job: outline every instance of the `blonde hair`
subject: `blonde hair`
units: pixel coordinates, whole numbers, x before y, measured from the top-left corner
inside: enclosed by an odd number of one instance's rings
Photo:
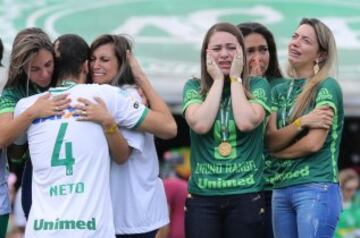
[[[293,112],[292,111],[290,122],[301,116],[308,107],[315,99],[317,88],[320,83],[328,77],[336,74],[337,59],[336,44],[335,39],[331,31],[324,23],[317,19],[313,18],[303,18],[299,25],[300,26],[304,24],[311,26],[314,29],[317,39],[319,47],[319,52],[323,55],[324,59],[318,63],[319,67],[319,71],[307,80],[304,86],[302,91],[297,98],[295,104]],[[287,72],[290,77],[294,78],[297,76],[293,74],[295,71],[291,63],[288,68]]]

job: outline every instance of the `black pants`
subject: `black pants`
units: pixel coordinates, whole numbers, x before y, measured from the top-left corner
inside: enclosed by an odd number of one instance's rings
[[[130,234],[116,235],[116,238],[155,238],[156,235],[158,230],[156,228],[156,230],[145,233],[135,234]]]
[[[27,220],[28,218],[32,202],[32,173],[33,169],[32,168],[32,164],[30,159],[29,158],[26,162],[23,173],[22,181],[22,185],[21,201],[24,212],[26,219]]]
[[[264,238],[274,238],[272,226],[272,208],[271,204],[272,198],[272,191],[270,190],[271,191],[266,191],[264,192],[265,200],[265,234]]]
[[[185,222],[185,232],[187,238],[256,238],[263,237],[264,233],[264,214],[265,210],[264,205],[264,198],[262,193],[251,193],[247,194],[218,196],[206,196],[192,195],[186,199]]]

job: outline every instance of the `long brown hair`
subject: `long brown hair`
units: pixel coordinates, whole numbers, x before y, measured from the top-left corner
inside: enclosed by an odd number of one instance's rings
[[[90,48],[91,54],[100,46],[108,44],[112,45],[119,67],[117,75],[112,79],[111,84],[115,86],[121,86],[125,84],[136,84],[128,61],[127,56],[127,50],[132,51],[132,45],[130,40],[128,36],[124,35],[119,35],[103,34],[96,38],[91,44]]]
[[[14,40],[11,54],[10,59],[10,63],[8,75],[8,79],[6,87],[16,87],[21,85],[26,87],[27,81],[30,80],[26,74],[25,67],[41,49],[45,49],[54,55],[53,47],[49,37],[46,33],[39,28],[26,28],[18,33]]]
[[[247,70],[245,66],[246,64],[246,58],[243,35],[240,30],[235,26],[229,23],[217,23],[210,28],[207,32],[203,41],[201,51],[201,77],[200,81],[201,89],[201,94],[205,96],[209,90],[213,83],[213,80],[207,71],[206,64],[206,58],[209,41],[212,35],[216,32],[226,32],[231,34],[235,36],[242,49],[243,55],[243,63],[244,61],[243,71],[241,76],[243,80],[243,84],[247,97],[250,97],[249,88],[249,80]]]
[[[311,77],[307,79],[302,91],[299,95],[295,103],[294,110],[291,116],[291,122],[303,114],[310,104],[314,102],[317,90],[318,85],[324,80],[331,75],[336,73],[337,59],[336,44],[335,39],[331,31],[324,23],[317,19],[313,18],[305,18],[300,22],[299,26],[306,24],[310,26],[314,29],[317,39],[319,47],[319,52],[323,55],[323,60],[320,62],[318,62],[319,67],[319,71]],[[295,77],[294,72],[294,68],[289,64],[288,71],[288,75],[291,77]]]

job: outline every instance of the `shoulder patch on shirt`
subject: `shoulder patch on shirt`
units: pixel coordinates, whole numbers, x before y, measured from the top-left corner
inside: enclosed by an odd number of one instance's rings
[[[195,99],[200,99],[200,100],[202,99],[201,96],[198,91],[197,91],[193,89],[189,90],[187,90],[185,96],[185,100],[183,101],[187,101]]]
[[[320,90],[317,97],[317,101],[331,100],[333,99],[333,95],[325,88],[324,88],[320,89]]]
[[[261,88],[257,88],[259,89],[255,89],[252,93],[255,98],[265,101],[267,101],[267,98],[265,90]]]

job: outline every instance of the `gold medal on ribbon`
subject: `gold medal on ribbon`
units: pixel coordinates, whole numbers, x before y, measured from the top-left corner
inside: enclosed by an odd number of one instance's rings
[[[221,143],[220,143],[218,147],[218,148],[220,155],[226,157],[230,155],[232,150],[232,148],[231,144],[225,141]]]
[[[231,102],[230,98],[228,98],[221,102],[220,113],[220,122],[221,138],[221,142],[218,147],[218,151],[221,156],[226,157],[230,155],[232,151],[232,147],[230,143],[228,142],[229,138],[229,116],[230,112]]]

